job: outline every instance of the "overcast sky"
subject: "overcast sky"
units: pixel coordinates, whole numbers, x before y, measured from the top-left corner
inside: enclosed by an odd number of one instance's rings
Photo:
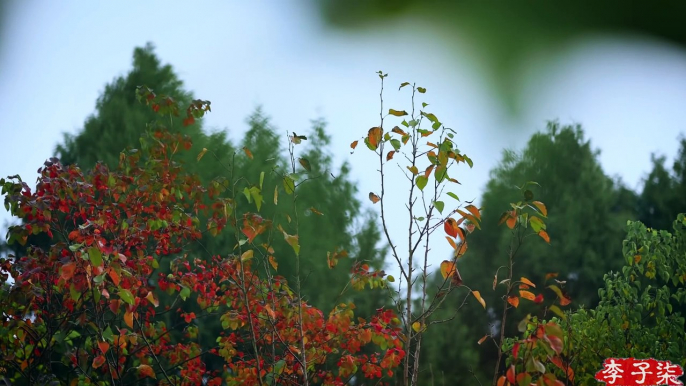
[[[232,139],[239,139],[247,127],[243,120],[260,104],[280,131],[306,132],[311,119],[322,117],[328,121],[337,163],[350,160],[364,202],[369,191],[379,191],[369,152],[359,151],[351,156],[348,145],[378,123],[378,69],[389,73],[385,107],[408,108],[407,93],[397,93],[397,85],[406,80],[428,88],[425,100],[444,123],[458,131],[458,146],[476,162],[472,170],[462,168],[454,175],[464,184],[455,192],[465,200],[478,198],[504,147],[521,149],[532,133],[544,129],[546,120],[558,119],[563,123],[581,123],[594,146],[602,150],[600,160],[607,174],[621,176],[631,188],[639,189],[641,179],[650,169],[650,155],[654,152],[667,155],[670,162],[676,153],[679,133],[686,131],[686,53],[660,42],[617,36],[588,37],[555,54],[533,52],[521,74],[522,116],[511,117],[489,83],[479,58],[455,41],[455,50],[446,50],[435,27],[417,20],[409,27],[400,20],[355,33],[328,29],[306,1],[208,1],[188,3],[161,1],[129,1],[109,2],[9,0],[0,36],[0,103],[1,129],[0,176],[20,174],[26,182],[35,182],[36,170],[50,155],[64,132],[76,133],[95,106],[95,101],[106,83],[130,70],[133,48],[152,41],[162,62],[170,63],[196,97],[212,101],[212,112],[204,121],[207,130],[228,130]],[[448,244],[436,237],[434,263],[444,259],[450,253]],[[0,211],[0,225],[10,219],[3,207]],[[391,229],[401,241],[404,229]],[[399,193],[408,190],[402,185],[396,186]],[[402,199],[391,202],[401,208]]]

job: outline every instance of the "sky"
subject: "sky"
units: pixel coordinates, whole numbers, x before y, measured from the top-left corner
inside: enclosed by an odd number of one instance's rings
[[[635,36],[602,35],[585,37],[555,52],[533,52],[520,71],[519,94],[523,102],[521,115],[512,116],[490,83],[483,61],[465,43],[451,40],[452,50],[445,49],[443,32],[425,21],[398,19],[356,32],[335,30],[325,25],[316,10],[308,1],[209,1],[186,3],[155,0],[108,2],[8,0],[0,31],[0,147],[0,177],[17,174],[33,184],[37,170],[50,155],[65,132],[76,133],[94,110],[96,100],[106,83],[130,70],[133,49],[151,41],[163,63],[170,63],[196,97],[212,101],[212,113],[203,121],[206,130],[226,130],[235,141],[248,129],[244,119],[260,104],[279,131],[305,133],[313,119],[324,117],[333,141],[331,150],[338,164],[349,160],[359,187],[359,197],[370,210],[379,210],[366,199],[369,191],[378,192],[378,178],[369,152],[359,150],[351,155],[349,145],[379,123],[379,69],[388,73],[384,99],[386,108],[409,109],[409,92],[396,90],[399,84],[408,80],[429,89],[422,100],[430,104],[428,110],[457,132],[458,147],[475,161],[473,170],[461,166],[454,175],[463,184],[454,192],[464,200],[478,199],[488,179],[489,171],[498,164],[503,148],[522,149],[531,134],[544,129],[547,120],[582,124],[594,147],[603,150],[599,158],[606,174],[621,177],[629,187],[638,190],[650,168],[651,153],[666,155],[670,164],[677,151],[679,134],[686,131],[686,53],[677,47]],[[388,222],[403,224],[404,194],[408,190],[396,174],[389,206],[395,209]],[[448,257],[451,249],[442,238],[431,246],[434,265]],[[406,227],[393,225],[390,231],[396,241],[406,239]],[[0,209],[0,225],[11,219],[4,207]]]

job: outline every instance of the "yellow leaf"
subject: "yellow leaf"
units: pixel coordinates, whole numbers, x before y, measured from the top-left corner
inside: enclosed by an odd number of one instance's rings
[[[275,206],[276,205],[278,204],[278,186],[275,186],[274,192],[274,196],[273,200]]]
[[[127,326],[129,326],[129,328],[133,328],[133,315],[132,311],[128,310],[127,310],[124,315],[124,321]]]
[[[466,253],[467,249],[467,242],[464,238],[463,240],[455,251],[455,255],[456,259],[459,259],[460,258]]]
[[[486,309],[486,303],[484,299],[481,296],[479,291],[472,291],[472,293],[476,299],[480,302],[484,309],[485,307]]]
[[[244,262],[253,258],[254,252],[253,250],[247,250],[249,251],[245,251],[241,256],[241,261]]]
[[[155,298],[152,292],[153,291],[149,291],[147,295],[146,294],[146,298],[154,307],[158,307],[159,305],[159,301],[156,299]]]
[[[449,243],[452,247],[453,249],[457,249],[457,247],[455,243],[451,237],[446,236],[446,238]]]
[[[542,202],[538,201],[533,201],[532,203],[534,204],[543,215],[547,217],[547,209],[545,205]]]
[[[278,266],[278,264],[275,260],[274,256],[272,255],[270,255],[268,259],[270,264],[274,270],[277,270]]]
[[[207,148],[203,148],[201,152],[200,152],[196,158],[197,162],[198,160],[198,163],[205,154],[208,150]]]
[[[421,323],[417,321],[412,324],[412,329],[416,332],[418,333],[420,331],[421,327]]]
[[[440,268],[441,273],[443,278],[446,279],[451,276],[455,273],[455,263],[450,261],[445,260],[441,263]]]
[[[412,165],[414,166],[409,167],[408,165],[407,169],[412,172],[413,176],[414,175],[418,174],[418,170],[416,166]]]

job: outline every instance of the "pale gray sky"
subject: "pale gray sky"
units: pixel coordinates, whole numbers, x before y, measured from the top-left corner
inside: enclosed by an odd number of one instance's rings
[[[524,107],[521,117],[511,117],[489,83],[479,57],[459,42],[451,41],[451,51],[440,38],[443,32],[421,21],[401,20],[354,33],[329,30],[306,1],[209,1],[186,3],[156,0],[107,2],[11,0],[0,37],[0,103],[1,129],[0,176],[18,174],[32,184],[39,168],[65,132],[75,133],[94,110],[95,102],[106,82],[130,70],[133,48],[152,41],[162,62],[170,63],[196,97],[211,100],[213,111],[205,121],[205,129],[229,130],[231,138],[238,139],[246,129],[244,119],[260,104],[280,131],[306,132],[310,120],[321,116],[328,120],[336,161],[350,160],[364,202],[369,191],[379,191],[370,154],[361,148],[351,157],[348,145],[378,123],[378,69],[389,73],[384,107],[408,108],[408,93],[397,93],[397,85],[407,80],[428,88],[425,99],[430,108],[446,125],[458,130],[458,146],[476,162],[473,170],[462,168],[455,176],[464,184],[454,192],[467,201],[479,196],[504,147],[522,148],[532,133],[545,128],[545,120],[558,119],[563,123],[582,123],[594,146],[602,149],[601,161],[606,173],[619,175],[633,188],[638,188],[641,177],[650,170],[650,153],[666,154],[670,161],[676,153],[678,133],[686,131],[686,54],[676,47],[632,37],[590,36],[559,52],[533,52],[520,78]],[[434,263],[445,259],[450,249],[441,236],[432,246]],[[392,228],[399,241],[406,237],[404,227]],[[10,219],[3,207],[0,211],[0,225]],[[403,210],[405,200],[398,197],[392,204]],[[390,222],[407,223],[398,214]],[[398,194],[408,190],[400,183]]]

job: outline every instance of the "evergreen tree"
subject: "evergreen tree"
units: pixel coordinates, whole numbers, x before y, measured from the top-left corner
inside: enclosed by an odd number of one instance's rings
[[[500,215],[510,207],[510,203],[523,199],[515,186],[521,186],[528,181],[536,181],[540,186],[531,186],[536,199],[545,203],[548,209],[547,230],[551,237],[551,244],[527,239],[518,250],[515,259],[515,277],[525,276],[534,282],[543,284],[546,273],[559,272],[558,280],[567,281],[566,288],[575,305],[595,306],[605,272],[619,269],[622,264],[622,240],[626,221],[635,217],[635,195],[618,181],[614,181],[604,174],[597,160],[598,153],[584,137],[580,127],[561,126],[551,122],[546,133],[535,134],[521,154],[506,150],[499,166],[493,170],[481,202],[483,208],[481,229],[468,236],[468,252],[457,264],[465,284],[474,290],[479,290],[487,305],[486,312],[474,299],[468,298],[468,304],[460,309],[454,322],[435,329],[448,341],[460,348],[458,357],[451,358],[445,363],[453,363],[470,358],[471,352],[478,352],[479,360],[476,374],[482,380],[491,378],[497,355],[496,345],[488,341],[479,346],[476,342],[485,335],[498,332],[502,313],[502,286],[492,290],[494,276],[499,267],[506,264],[510,249],[511,233],[504,225],[498,226]],[[523,301],[518,308],[508,314],[507,335],[512,336],[517,333],[516,325],[527,313],[538,314],[541,308]],[[472,374],[458,374],[455,366],[437,369],[446,373],[446,378],[467,380]],[[455,293],[445,303],[457,308],[464,298]],[[427,351],[440,349],[428,346],[432,340],[427,340]],[[459,329],[453,329],[454,323],[463,326]]]

